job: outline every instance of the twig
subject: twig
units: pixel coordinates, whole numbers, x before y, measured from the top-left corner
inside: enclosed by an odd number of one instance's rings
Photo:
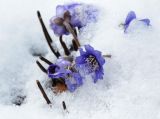
[[[69,113],[66,106],[65,101],[62,101],[62,105],[64,110],[68,113]]]
[[[37,64],[42,71],[47,74],[47,70],[43,67],[39,61],[36,61]]]
[[[72,40],[71,51],[73,47],[73,50],[77,51],[78,49],[78,48],[74,39]],[[77,32],[75,28],[74,31],[76,36],[77,36]]]
[[[49,65],[54,64],[45,58],[41,56],[40,59],[45,62]]]
[[[60,36],[59,40],[60,38],[60,42],[64,50],[65,55],[69,56],[70,54],[70,52],[62,38],[62,36]]]
[[[103,55],[103,57],[111,58],[113,56],[111,55]]]
[[[76,44],[75,40],[73,38],[72,42],[73,48],[76,52],[78,50],[78,46]]]
[[[36,82],[43,96],[47,103],[47,104],[51,104],[51,102],[47,96],[42,86],[39,81],[40,80],[36,80]]]
[[[66,106],[65,102],[63,101],[62,100],[63,109],[66,110],[67,109]]]
[[[60,56],[61,56],[59,52],[54,50],[51,44],[52,42],[52,40],[44,24],[43,20],[39,11],[37,11],[37,15],[39,19],[40,23],[42,27],[42,29],[48,44],[51,50],[57,58]]]

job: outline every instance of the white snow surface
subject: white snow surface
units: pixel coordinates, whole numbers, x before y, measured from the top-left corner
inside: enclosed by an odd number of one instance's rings
[[[0,55],[1,53],[0,62],[0,119],[160,119],[160,24],[160,17],[159,13],[160,9],[160,0],[84,0],[13,0],[0,0]],[[46,75],[42,73],[36,64],[37,57],[33,57],[31,53],[33,50],[45,54],[45,57],[54,62],[56,59],[48,47],[36,14],[36,10],[40,10],[45,23],[53,39],[58,43],[58,38],[53,33],[49,27],[49,19],[55,15],[55,7],[59,4],[65,4],[71,2],[82,2],[88,4],[92,4],[98,7],[100,11],[100,16],[97,24],[92,24],[85,29],[79,37],[82,44],[89,43],[96,49],[102,51],[103,54],[112,54],[112,59],[106,59],[106,63],[104,67],[104,79],[98,81],[95,85],[89,77],[85,81],[83,86],[79,88],[74,93],[66,92],[56,95],[50,90],[45,88],[47,94],[53,104],[52,107],[48,106],[42,96],[36,84],[35,80],[40,80],[44,88],[45,83],[48,79]],[[147,18],[151,19],[151,26],[147,28],[137,24],[132,23],[127,34],[124,34],[123,29],[118,25],[124,22],[127,13],[132,10],[136,12],[138,19]],[[26,95],[26,98],[24,102],[21,106],[16,106],[11,102],[19,95]],[[62,101],[66,102],[68,113],[62,110]]]

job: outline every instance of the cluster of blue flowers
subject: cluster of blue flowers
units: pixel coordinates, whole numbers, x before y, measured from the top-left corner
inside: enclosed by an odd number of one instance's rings
[[[92,5],[88,5],[80,3],[75,3],[71,4],[63,5],[58,5],[56,8],[56,15],[50,19],[50,24],[51,28],[54,32],[54,34],[60,38],[60,42],[65,52],[65,56],[61,56],[59,52],[54,50],[50,44],[52,41],[45,27],[39,12],[38,14],[42,27],[48,43],[52,51],[58,59],[57,59],[56,63],[50,63],[49,61],[45,61],[49,64],[49,66],[47,70],[38,62],[39,67],[41,68],[43,72],[47,73],[48,77],[52,79],[54,83],[55,82],[60,82],[64,84],[70,92],[74,91],[83,84],[86,75],[90,75],[92,78],[94,83],[96,83],[99,79],[103,79],[104,72],[103,65],[105,64],[105,60],[104,57],[100,51],[96,50],[91,46],[88,44],[84,46],[84,49],[80,44],[77,36],[76,27],[78,30],[84,27],[89,23],[94,22],[92,23],[97,22],[98,10],[94,7]],[[131,22],[135,19],[136,19],[136,16],[135,12],[131,11],[132,12],[129,12],[123,25],[124,27],[125,34]],[[66,44],[63,41],[62,36],[65,35],[69,35],[70,33],[73,37],[72,48],[68,48]],[[150,24],[150,20],[148,19],[140,19],[139,22],[143,22],[145,25],[149,26]],[[74,49],[75,51],[79,50],[80,54],[79,56],[71,56],[71,51],[73,51]]]
[[[53,80],[57,80],[58,79],[64,81],[65,85],[66,85],[68,90],[72,92],[76,89],[83,84],[83,80],[85,75],[91,75],[91,76],[93,79],[94,83],[96,83],[98,79],[103,79],[103,73],[104,75],[103,67],[105,60],[100,51],[94,50],[94,48],[93,47],[89,45],[85,45],[85,52],[82,48],[78,49],[80,50],[80,56],[75,57],[75,60],[71,59],[74,57],[66,57],[68,58],[60,57],[61,58],[57,59],[57,63],[53,64],[51,64],[48,68],[47,72],[49,77]]]
[[[75,91],[77,88],[83,84],[85,77],[85,75],[90,75],[93,79],[94,83],[96,83],[98,79],[103,79],[103,73],[104,75],[103,67],[105,60],[100,51],[95,50],[92,46],[88,45],[84,45],[85,51],[83,50],[78,41],[75,41],[80,45],[77,45],[78,49],[80,53],[80,56],[74,57],[69,55],[64,57],[63,56],[59,57],[58,58],[56,63],[52,64],[50,64],[47,71],[48,77],[52,79],[53,81],[57,81],[58,80],[66,84],[68,90],[71,92]],[[72,34],[74,38],[74,40],[77,40],[77,35],[75,31],[76,28],[80,29],[84,27],[89,23],[93,22],[97,22],[98,10],[94,7],[92,5],[88,5],[79,3],[72,3],[74,4],[62,5],[58,5],[56,8],[56,16],[52,17],[50,21],[50,25],[52,30],[53,30],[55,35],[59,37],[66,35]]]

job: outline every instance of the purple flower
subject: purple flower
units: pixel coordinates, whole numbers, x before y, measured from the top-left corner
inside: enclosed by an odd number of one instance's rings
[[[102,55],[100,51],[94,50],[94,48],[89,45],[85,45],[85,50],[84,52],[82,48],[80,48],[80,56],[76,57],[75,61],[76,63],[77,68],[82,71],[83,70],[85,74],[91,74],[94,81],[94,83],[96,83],[98,79],[103,79],[103,74],[104,76],[103,66],[105,62],[105,60]]]
[[[73,4],[62,5],[58,5],[56,8],[56,16],[52,18],[51,17],[50,23],[51,21],[51,27],[56,35],[60,36],[63,35],[68,35],[69,33],[68,31],[62,23],[61,24],[57,24],[55,21],[56,18],[57,20],[57,18],[63,22],[66,18],[66,16],[64,15],[67,11],[69,13],[67,17],[69,18],[69,21],[72,27],[76,27],[81,28],[87,25],[87,23],[94,22],[98,21],[97,20],[98,12],[98,10],[91,5],[87,5],[80,3],[71,3]]]
[[[71,61],[68,60],[70,59],[65,59],[62,57],[61,57],[57,60],[56,64],[61,67],[68,68],[66,67],[71,66]],[[69,57],[68,56],[68,58],[69,58]]]
[[[78,73],[73,72],[69,77],[65,79],[65,83],[67,86],[67,87],[70,92],[74,92],[77,88],[83,84],[82,80],[82,76]]]
[[[57,63],[58,64],[53,64],[49,66],[48,71],[48,77],[52,78],[54,80],[59,79],[63,79],[69,91],[72,92],[80,86],[82,85],[82,78],[80,74],[75,70],[72,69],[75,67],[71,67],[71,63],[70,62],[63,59],[59,59]]]
[[[130,11],[127,16],[124,24],[124,32],[126,32],[131,22],[135,19],[136,19],[136,15],[134,11]],[[149,26],[150,24],[150,20],[146,18],[147,19],[142,19],[138,21],[140,21],[144,23],[145,23],[145,25]]]
[[[65,69],[64,68],[59,66],[55,64],[53,64],[49,66],[48,71],[48,77],[53,78],[51,79],[62,78],[67,78],[65,77],[71,73],[73,72],[69,71],[71,70]]]

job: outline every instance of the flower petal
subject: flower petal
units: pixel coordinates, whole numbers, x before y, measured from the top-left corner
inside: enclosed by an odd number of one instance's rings
[[[126,31],[129,26],[130,22],[134,19],[136,19],[136,15],[134,11],[130,11],[127,16],[124,24],[124,31]]]
[[[59,17],[63,17],[64,12],[67,10],[65,6],[61,5],[58,5],[56,8],[56,16]]]
[[[142,20],[138,20],[144,22],[148,27],[150,24],[150,20],[148,19],[140,19]]]

